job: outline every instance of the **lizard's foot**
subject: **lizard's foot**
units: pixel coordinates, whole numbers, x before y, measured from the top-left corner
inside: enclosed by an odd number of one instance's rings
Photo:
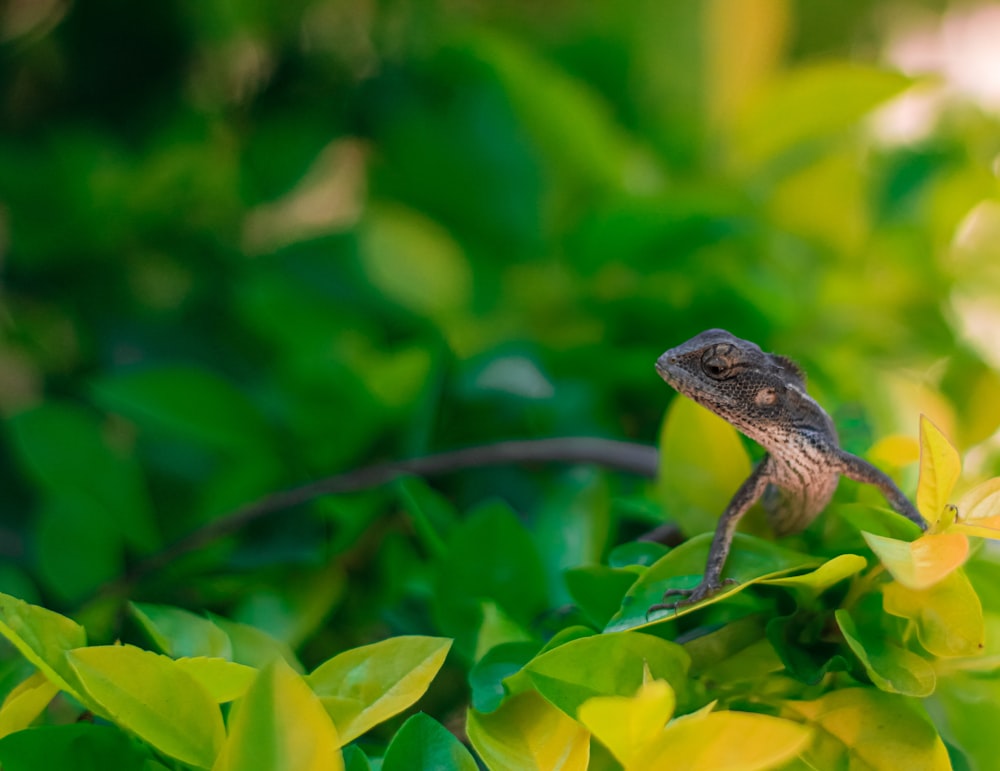
[[[670,588],[663,593],[663,601],[649,607],[646,613],[647,617],[656,610],[676,610],[681,606],[694,604],[708,598],[718,592],[725,586],[739,583],[734,579],[728,578],[720,582],[703,581],[691,589]],[[666,601],[668,597],[680,595],[680,599],[670,602]]]

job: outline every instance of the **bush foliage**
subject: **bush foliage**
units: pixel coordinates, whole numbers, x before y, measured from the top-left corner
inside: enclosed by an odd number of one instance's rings
[[[782,1],[419,4],[349,0],[151,5],[96,1],[16,3],[0,15],[5,61],[0,70],[0,200],[4,293],[0,346],[0,480],[0,763],[5,771],[50,767],[138,769],[619,769],[993,769],[999,688],[997,563],[1000,383],[994,350],[997,116],[985,106],[940,89],[937,112],[916,139],[887,134],[887,110],[940,88],[882,58],[905,25],[887,27],[890,5],[873,0],[851,10]],[[845,482],[828,510],[802,536],[776,541],[750,513],[726,569],[737,583],[701,605],[646,615],[665,589],[697,583],[717,516],[760,454],[724,423],[668,391],[651,367],[658,353],[708,327],[722,327],[800,361],[847,447],[895,476],[933,526],[922,536],[873,492]],[[565,435],[613,437],[660,448],[655,481],[588,465],[479,468],[306,501],[231,529],[211,529],[250,500],[355,467],[498,440]],[[684,542],[671,548],[635,539],[664,521],[677,525]],[[199,549],[170,550],[195,531]]]

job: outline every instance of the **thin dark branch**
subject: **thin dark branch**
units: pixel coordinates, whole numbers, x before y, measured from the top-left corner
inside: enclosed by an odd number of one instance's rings
[[[267,496],[220,517],[182,538],[164,550],[139,563],[121,580],[105,587],[104,593],[116,593],[144,576],[157,571],[184,555],[200,549],[255,522],[325,495],[349,493],[377,487],[405,475],[430,477],[467,469],[509,464],[548,463],[592,464],[649,478],[655,477],[658,466],[657,450],[650,446],[601,438],[573,437],[533,440],[509,441],[447,452],[403,461],[382,463],[350,471]]]

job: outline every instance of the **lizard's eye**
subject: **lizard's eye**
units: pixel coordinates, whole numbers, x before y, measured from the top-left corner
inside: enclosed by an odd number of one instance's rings
[[[720,357],[716,356],[706,356],[702,362],[703,371],[710,377],[714,379],[720,380],[725,378],[728,371],[729,367],[726,361]]]

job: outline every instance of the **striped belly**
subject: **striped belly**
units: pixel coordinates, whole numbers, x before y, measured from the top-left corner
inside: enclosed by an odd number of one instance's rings
[[[811,447],[807,450],[791,453],[783,453],[783,457],[772,454],[769,458],[772,483],[765,492],[762,503],[768,515],[769,523],[777,535],[793,534],[804,530],[827,505],[837,488],[840,474],[822,461],[822,455],[812,453],[817,448]]]

